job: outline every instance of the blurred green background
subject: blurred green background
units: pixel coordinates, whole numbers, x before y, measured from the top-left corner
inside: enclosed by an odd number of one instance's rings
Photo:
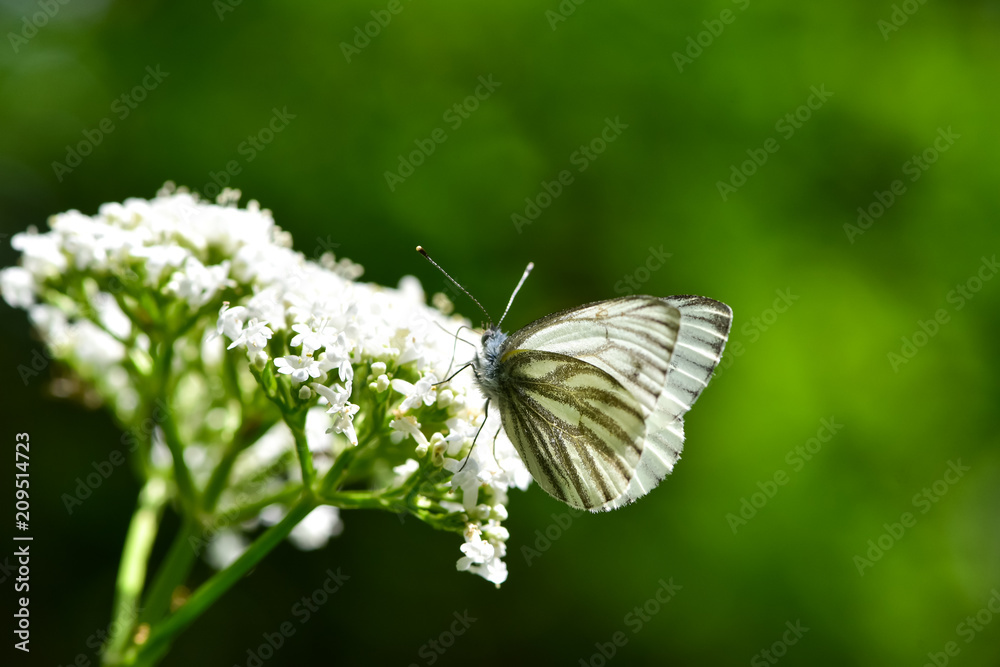
[[[514,329],[555,310],[630,291],[703,294],[730,303],[736,316],[723,368],[687,419],[688,448],[673,476],[636,504],[610,514],[576,517],[564,530],[554,517],[567,509],[535,487],[510,499],[509,581],[500,589],[454,568],[460,539],[383,513],[344,513],[345,533],[320,552],[303,553],[283,544],[176,643],[166,665],[240,665],[335,568],[351,578],[266,664],[603,664],[618,631],[625,640],[608,664],[951,664],[1000,665],[1000,592],[1000,435],[997,428],[1000,306],[998,194],[1000,7],[996,1],[797,3],[793,2],[577,3],[285,2],[69,2],[42,23],[40,3],[7,0],[0,5],[0,188],[4,266],[16,261],[7,236],[70,208],[93,214],[102,202],[150,196],[168,179],[209,194],[232,161],[232,184],[270,209],[308,256],[330,249],[365,266],[364,279],[391,285],[414,273],[431,293],[444,282],[412,249],[420,242],[496,315],[528,260],[537,266],[504,325]],[[44,376],[23,385],[16,371],[38,348],[23,313],[3,305],[2,420],[10,449],[15,432],[31,432],[33,485],[32,655],[16,664],[69,664],[81,653],[94,660],[93,635],[108,623],[116,567],[138,485],[125,473],[114,475],[71,517],[58,499],[119,441],[109,415],[48,396]],[[637,628],[634,613],[671,580],[683,588]],[[464,611],[477,620],[441,655],[430,647]],[[444,138],[401,182],[385,177],[435,136]],[[538,198],[565,170],[572,179],[554,199]],[[535,559],[523,553],[547,531],[557,538]],[[289,115],[279,132],[264,134],[276,110]],[[12,574],[4,570],[3,599],[13,609]],[[70,151],[91,152],[66,172]],[[602,147],[606,119],[621,124]],[[471,303],[457,300],[459,310],[480,321]],[[822,419],[843,426],[829,438]],[[809,628],[799,639],[785,624]]]

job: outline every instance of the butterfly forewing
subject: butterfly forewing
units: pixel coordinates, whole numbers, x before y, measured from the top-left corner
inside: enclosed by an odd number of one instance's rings
[[[530,324],[512,335],[506,344],[511,348],[526,348],[568,355],[597,366],[617,380],[637,399],[644,409],[644,417],[653,411],[665,381],[680,322],[680,313],[661,299],[641,296],[600,301],[550,315]]]
[[[611,375],[630,391],[644,408],[644,417],[654,409],[665,380],[680,321],[680,313],[661,299],[650,297],[626,297],[584,305],[545,317],[514,333],[506,343],[511,347],[537,349],[568,355],[595,365]]]
[[[574,505],[603,510],[616,508],[647,493],[670,471],[680,455],[684,442],[683,417],[706,385],[720,359],[731,324],[732,312],[726,304],[702,297],[688,296],[667,297],[631,296],[583,305],[542,318],[511,335],[503,344],[502,367],[525,351],[549,353],[584,365],[569,365],[583,378],[587,365],[597,369],[636,403],[642,421],[638,460],[628,468],[631,459],[623,459],[627,468],[601,469],[595,477],[593,465],[579,463],[567,473],[557,457],[538,457],[537,450],[550,447],[550,439],[560,434],[538,424],[537,412],[522,410],[516,419],[507,419],[505,406],[501,405],[505,430],[526,461],[537,458],[528,468],[549,493]],[[574,398],[560,380],[553,380],[547,404],[550,413],[561,414],[572,420],[579,412],[584,420],[592,418],[590,410],[604,414],[603,419],[614,421],[625,419],[620,412],[611,411],[598,400],[569,408]],[[530,375],[508,375],[501,384],[507,397],[531,396],[521,385]],[[590,448],[601,446],[577,437],[577,449],[588,448],[586,452],[566,454],[573,463],[586,461]],[[519,408],[513,399],[505,401],[515,411]],[[539,467],[546,484],[535,474]],[[632,434],[634,424],[622,429]],[[620,489],[621,476],[628,482]],[[568,391],[555,393],[560,386]]]
[[[510,349],[501,357],[502,379],[498,399],[504,429],[537,482],[553,496],[575,507],[595,510],[621,496],[629,486],[641,456],[645,431],[644,410],[634,396],[613,377],[596,366],[570,356],[540,350]]]

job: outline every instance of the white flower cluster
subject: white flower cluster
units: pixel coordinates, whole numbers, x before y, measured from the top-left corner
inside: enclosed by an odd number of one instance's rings
[[[506,579],[504,521],[509,487],[527,488],[530,476],[505,436],[491,442],[496,425],[488,426],[469,454],[472,439],[482,425],[484,400],[467,370],[440,386],[453,364],[456,330],[466,322],[429,307],[418,280],[404,276],[397,290],[356,281],[361,267],[326,253],[317,264],[291,249],[291,238],[252,200],[244,210],[234,205],[240,194],[226,190],[215,205],[168,184],[154,199],[105,204],[93,217],[74,211],[53,216],[48,233],[32,230],[15,236],[12,245],[23,254],[20,265],[0,271],[0,288],[7,303],[28,310],[32,321],[57,356],[94,384],[124,423],[147,396],[133,377],[161,353],[144,317],[181,331],[201,332],[185,347],[179,339],[173,354],[189,375],[200,369],[201,379],[181,378],[188,396],[206,395],[219,384],[213,374],[236,349],[246,352],[237,399],[249,406],[252,393],[264,391],[273,402],[282,385],[288,389],[282,409],[308,409],[307,434],[319,479],[346,450],[368,448],[391,464],[389,476],[366,481],[375,489],[414,488],[409,501],[431,524],[461,532],[465,539],[457,569],[471,571],[498,585]],[[222,455],[220,446],[204,436],[210,426],[218,433],[235,431],[241,419],[217,401],[209,413],[196,416],[184,454],[196,484],[204,484]],[[236,481],[281,458],[294,462],[294,442],[288,427],[279,420],[241,453],[232,469]],[[327,506],[292,537],[307,549],[320,546],[342,526]],[[199,409],[197,400],[178,398],[172,407],[178,413]],[[261,513],[256,520],[273,524],[281,507]],[[296,465],[286,465],[284,479],[302,481]],[[248,395],[245,388],[251,375],[256,381]]]

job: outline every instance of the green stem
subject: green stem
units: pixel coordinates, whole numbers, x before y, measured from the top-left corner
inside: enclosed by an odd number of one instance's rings
[[[159,397],[169,406],[164,412],[161,426],[166,443],[171,453],[174,476],[180,497],[182,507],[186,516],[194,516],[197,509],[197,495],[192,477],[184,459],[183,447],[169,399],[170,395],[170,377],[173,355],[174,339],[168,338],[161,342],[163,349],[162,357],[159,361],[160,365]]]
[[[338,455],[338,456],[330,470],[326,474],[321,484],[321,493],[325,494],[338,489],[347,473],[349,468],[361,446],[350,446]]]
[[[400,500],[379,495],[374,495],[367,491],[347,491],[321,494],[320,499],[323,503],[335,506],[342,509],[381,509],[399,513],[407,510],[405,502]]]
[[[102,659],[102,664],[117,664],[124,649],[132,635],[139,612],[138,602],[145,582],[148,561],[157,532],[161,513],[168,498],[167,485],[162,478],[153,478],[147,482],[140,493],[137,506],[128,529],[116,583],[116,590],[112,626],[117,630],[111,637]]]
[[[145,598],[140,621],[154,624],[168,612],[174,590],[182,583],[189,573],[197,554],[190,540],[202,526],[191,517],[186,517],[154,579]]]
[[[195,486],[189,470],[184,459],[183,449],[177,427],[170,410],[167,410],[161,425],[165,440],[171,455],[175,480],[185,516],[194,516],[197,507]]]
[[[315,491],[314,485],[316,474],[308,444],[305,432],[305,422],[306,414],[304,410],[294,414],[285,413],[284,418],[294,436],[296,451],[300,464],[302,474],[304,490],[310,497],[314,495]]]
[[[177,636],[203,613],[287,536],[295,526],[316,507],[315,499],[306,495],[293,507],[283,520],[266,531],[235,561],[225,569],[217,573],[194,592],[184,605],[151,632],[148,640],[133,657],[137,665],[151,664]]]

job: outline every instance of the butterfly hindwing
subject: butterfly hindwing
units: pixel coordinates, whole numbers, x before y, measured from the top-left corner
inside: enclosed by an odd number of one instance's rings
[[[626,492],[601,508],[607,510],[616,508],[646,494],[671,472],[682,451],[684,441],[683,416],[689,410],[708,383],[721,358],[732,322],[732,310],[725,304],[705,297],[684,295],[668,297],[661,300],[680,313],[680,324],[674,351],[671,355],[668,374],[654,410],[646,420],[646,436],[642,458]]]
[[[613,377],[596,366],[570,356],[540,350],[514,349],[505,353],[500,361],[503,372],[502,389],[497,398],[505,431],[536,481],[550,494],[574,507],[596,509],[622,495],[629,485],[641,456],[645,430],[643,409],[634,396]]]

